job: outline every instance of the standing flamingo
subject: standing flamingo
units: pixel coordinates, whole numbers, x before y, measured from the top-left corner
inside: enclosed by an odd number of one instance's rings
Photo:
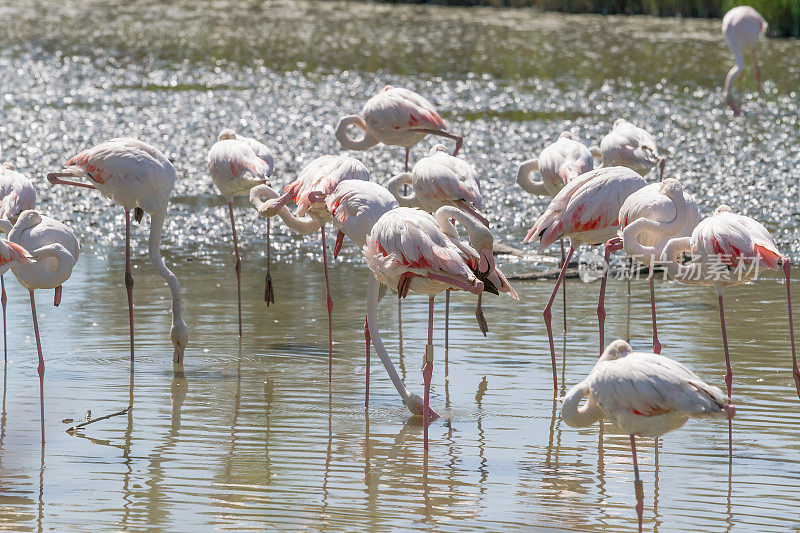
[[[36,201],[36,193],[32,182],[25,176],[17,171],[11,163],[5,162],[0,167],[0,218],[8,221],[13,225],[21,212],[25,210],[34,209]],[[7,297],[5,289],[3,276],[0,274],[0,304],[2,304],[3,322],[3,334],[4,360],[7,360],[7,330],[6,313]]]
[[[517,176],[517,184],[527,193],[540,196],[554,196],[570,181],[580,175],[593,169],[593,158],[590,150],[582,143],[574,139],[570,133],[566,131],[561,133],[557,141],[543,149],[538,158],[525,161],[519,166]],[[566,314],[566,278],[562,286],[564,327],[565,331],[567,323]],[[535,170],[540,172],[542,180],[537,182],[531,179],[531,175]],[[565,258],[564,241],[560,238],[562,268]]]
[[[597,159],[602,160],[602,167],[621,166],[631,168],[643,176],[647,175],[654,166],[659,165],[660,174],[659,181],[663,180],[665,158],[659,155],[655,139],[652,135],[645,130],[636,126],[624,119],[617,119],[614,123],[612,130],[601,141],[600,147],[591,147],[592,155]]]
[[[642,532],[643,508],[643,491],[638,469],[635,436],[652,437],[657,438],[670,431],[680,428],[691,418],[733,418],[736,409],[718,387],[706,384],[693,372],[675,360],[650,353],[634,352],[630,344],[622,340],[616,340],[607,347],[586,379],[571,388],[565,397],[562,409],[562,420],[571,427],[586,427],[601,419],[611,420],[629,435],[635,476],[636,509],[639,531]],[[579,406],[585,397],[586,404]]]
[[[134,209],[134,218],[139,223],[146,211],[151,217],[151,227],[149,237],[149,256],[156,270],[166,281],[170,288],[172,299],[172,321],[170,333],[174,348],[173,365],[175,373],[183,373],[183,357],[188,338],[188,330],[182,318],[180,285],[176,276],[164,264],[160,251],[161,235],[170,196],[176,177],[174,167],[162,152],[148,144],[132,138],[115,138],[85,150],[68,160],[64,171],[51,173],[47,176],[50,183],[69,185],[99,190],[102,194],[123,207],[125,211],[126,272],[125,279],[128,301],[130,331],[131,365],[133,365],[134,346],[133,297],[133,278],[131,274],[130,251],[130,211]],[[90,179],[91,183],[60,179],[64,177],[76,178],[85,176]]]
[[[388,211],[375,223],[364,247],[364,259],[373,274],[368,290],[368,328],[374,347],[383,361],[391,361],[382,343],[377,325],[377,308],[378,282],[385,284],[404,297],[410,290],[429,296],[428,342],[426,347],[423,374],[425,389],[422,410],[424,433],[424,449],[428,450],[428,418],[436,414],[429,407],[430,385],[433,367],[433,312],[434,296],[448,289],[467,291],[477,295],[486,290],[497,293],[501,290],[517,296],[500,272],[495,270],[481,250],[492,250],[493,238],[490,231],[472,216],[452,206],[444,206],[437,211],[435,217],[419,209],[402,207]],[[464,225],[468,233],[470,246],[460,242],[451,218]],[[420,414],[419,405],[397,388],[408,407],[415,414]],[[506,285],[501,289],[502,281]]]
[[[463,142],[462,137],[448,132],[448,128],[431,103],[421,95],[407,89],[394,87],[387,85],[377,94],[368,99],[359,115],[346,116],[339,121],[335,134],[342,147],[349,150],[365,150],[380,143],[405,147],[405,161],[404,170],[408,171],[409,155],[410,149],[429,134],[450,138],[456,141],[456,146],[452,155],[456,156]],[[359,140],[348,137],[347,129],[351,124],[361,130],[364,134]]]
[[[649,267],[648,277],[650,286],[653,350],[658,355],[661,351],[661,345],[658,339],[654,287],[654,264],[660,261],[662,251],[671,238],[689,237],[699,221],[698,207],[694,197],[684,191],[679,181],[668,177],[663,182],[650,184],[631,194],[625,201],[619,211],[619,232],[623,249],[627,256]],[[611,239],[609,245],[619,244],[619,239]]]
[[[759,267],[776,270],[782,265],[786,281],[789,327],[792,355],[793,375],[798,394],[800,398],[800,372],[797,365],[790,287],[791,277],[791,265],[788,258],[779,252],[770,234],[764,226],[752,218],[733,213],[728,206],[722,205],[716,209],[713,215],[701,221],[692,232],[691,237],[672,238],[664,248],[661,258],[667,268],[669,277],[681,283],[710,285],[715,288],[718,298],[726,369],[725,380],[729,397],[731,396],[732,380],[723,303],[723,288],[738,285],[757,277]],[[678,255],[684,252],[690,252],[692,261],[685,265],[678,262]],[[729,423],[729,455],[732,461],[732,427]]]
[[[540,240],[540,250],[544,251],[549,245],[561,238],[569,237],[570,247],[550,298],[543,313],[549,339],[554,386],[557,391],[557,381],[555,351],[551,322],[551,309],[560,285],[563,281],[567,267],[576,248],[582,244],[603,244],[617,233],[619,210],[626,198],[646,185],[645,179],[631,169],[624,167],[603,167],[583,174],[573,179],[554,197],[544,214],[540,216],[525,238],[527,243],[537,236]],[[601,283],[600,296],[597,311],[599,326],[601,353],[604,346],[604,332],[605,310],[603,304],[610,250],[607,246],[605,252],[604,275]]]
[[[234,218],[233,201],[235,196],[247,195],[254,186],[266,183],[274,168],[274,157],[266,146],[254,139],[237,135],[233,130],[223,129],[218,136],[218,140],[212,147],[208,155],[208,166],[212,179],[224,197],[228,205],[233,238],[235,258],[235,272],[237,280],[238,330],[240,338],[242,335],[241,282],[241,263]],[[274,300],[268,262],[265,296],[268,305]],[[269,225],[267,231],[267,255],[269,258]]]
[[[762,92],[761,83],[761,74],[758,62],[756,49],[758,41],[762,35],[766,32],[768,25],[764,18],[751,6],[737,6],[728,11],[722,19],[722,32],[729,48],[734,56],[735,64],[727,74],[724,86],[726,102],[731,108],[735,115],[740,115],[741,107],[733,86],[734,79],[738,78],[741,92],[741,85],[744,68],[743,53],[746,49],[751,49],[754,62],[754,68],[760,97]]]
[[[333,348],[332,325],[333,302],[330,292],[327,261],[327,248],[325,234],[325,226],[332,218],[324,203],[316,202],[317,194],[329,195],[340,182],[347,180],[369,180],[369,171],[358,159],[343,155],[324,155],[313,160],[301,171],[296,180],[285,187],[283,195],[263,202],[260,195],[268,193],[264,186],[258,187],[256,191],[251,193],[251,202],[264,217],[279,215],[288,202],[293,202],[297,205],[296,216],[289,219],[300,222],[297,226],[305,229],[309,227],[309,222],[302,222],[302,218],[307,212],[315,226],[321,229],[322,251],[326,288],[329,334],[329,385],[332,381],[332,354]],[[285,213],[282,218],[287,221]]]
[[[45,441],[43,383],[45,369],[35,304],[34,289],[55,289],[54,305],[58,306],[61,300],[62,284],[68,280],[77,261],[79,252],[79,243],[73,232],[62,223],[35,211],[28,210],[22,213],[13,227],[8,233],[9,240],[30,251],[31,256],[37,261],[27,264],[16,264],[12,266],[12,271],[21,285],[28,289],[38,354],[38,372],[40,384],[40,410],[42,445]]]

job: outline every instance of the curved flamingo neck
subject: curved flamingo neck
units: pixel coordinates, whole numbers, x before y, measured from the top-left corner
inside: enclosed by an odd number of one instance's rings
[[[41,279],[37,281],[43,285],[50,285],[36,288],[54,288],[61,284],[63,280],[69,278],[76,263],[76,259],[62,244],[55,243],[30,251],[31,256],[38,261],[44,258],[52,258],[56,260],[57,266],[55,270],[46,274],[48,279]]]
[[[656,247],[642,245],[639,240],[639,236],[645,231],[656,234],[662,242],[679,233],[685,225],[688,210],[686,200],[683,193],[682,188],[673,187],[668,189],[664,194],[672,201],[677,212],[671,221],[661,222],[648,218],[642,217],[629,224],[623,231],[623,245],[626,254],[640,262],[649,265],[658,260]]]
[[[661,254],[661,260],[667,271],[667,273],[670,278],[685,284],[698,284],[702,283],[702,276],[697,275],[697,269],[701,267],[695,264],[683,265],[679,265],[677,261],[678,255],[683,252],[689,252],[691,249],[691,237],[682,237],[669,240]]]
[[[373,136],[367,132],[367,127],[363,118],[357,115],[353,115],[342,118],[338,123],[335,135],[343,148],[350,150],[365,150],[373,146],[377,145],[379,141]],[[353,139],[348,136],[348,127],[352,125],[356,127],[365,133],[360,139]]]
[[[519,167],[517,175],[517,184],[526,192],[533,195],[544,196],[549,196],[550,194],[547,190],[544,181],[534,181],[531,177],[532,173],[539,170],[538,160],[534,159],[523,162]]]
[[[416,192],[413,188],[413,175],[409,172],[404,172],[395,176],[388,181],[385,186],[396,199],[400,207],[418,207],[419,203]],[[412,186],[412,191],[410,195],[404,195],[400,193],[400,187],[404,185],[408,185]]]
[[[602,418],[602,410],[590,395],[587,380],[585,380],[580,383],[572,387],[565,397],[562,406],[562,420],[568,425],[572,427],[585,427],[589,426]],[[587,396],[589,396],[584,406],[580,406],[581,401]]]
[[[312,233],[320,229],[321,223],[309,216],[298,217],[291,213],[287,206],[283,205],[278,209],[277,214],[289,228],[296,232],[304,235]],[[260,185],[251,189],[250,198],[251,202],[261,215],[268,219],[274,216],[274,211],[270,212],[273,209],[262,199],[265,197],[269,200],[273,200],[280,197],[276,191],[267,185]]]

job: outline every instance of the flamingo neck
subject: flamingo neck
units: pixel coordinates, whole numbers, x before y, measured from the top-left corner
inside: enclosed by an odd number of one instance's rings
[[[697,269],[702,265],[691,263],[687,265],[682,265],[678,264],[677,259],[678,255],[683,252],[689,252],[691,249],[691,237],[683,237],[681,238],[674,238],[668,241],[661,255],[661,262],[666,267],[667,273],[670,278],[685,284],[701,284],[704,278],[699,274]]]
[[[396,199],[400,207],[418,207],[419,203],[416,192],[413,188],[413,175],[409,172],[404,172],[392,178],[387,182],[385,186]],[[410,195],[404,195],[400,193],[400,187],[404,185],[408,185],[412,186],[412,191]]]
[[[283,220],[287,227],[300,234],[310,234],[320,229],[322,223],[309,216],[298,217],[291,213],[287,206],[281,205],[276,214]],[[263,217],[268,218],[274,217],[274,212],[267,214],[269,207],[263,199],[272,200],[279,198],[281,196],[273,189],[267,185],[260,185],[251,189],[250,198],[251,202]]]
[[[363,118],[357,115],[352,115],[342,118],[337,126],[335,134],[336,138],[344,149],[353,150],[365,150],[376,145],[379,141],[374,136],[367,132],[367,128],[366,123]],[[352,125],[356,127],[365,133],[360,139],[353,139],[348,136],[348,127]]]
[[[589,393],[589,389],[587,380],[584,381],[572,387],[565,397],[562,407],[562,420],[568,425],[572,427],[586,427],[591,425],[602,418],[602,410]],[[580,405],[582,401],[587,396],[589,397],[583,406]]]
[[[544,181],[534,181],[531,177],[532,173],[539,170],[538,160],[535,159],[526,161],[519,166],[516,183],[526,192],[533,195],[542,196],[550,196],[545,185]]]
[[[659,260],[658,251],[655,247],[642,245],[638,239],[644,231],[658,235],[660,241],[663,242],[680,232],[686,224],[687,210],[687,204],[682,189],[668,190],[665,195],[672,201],[677,212],[671,221],[663,222],[643,217],[631,222],[623,231],[623,246],[626,254],[640,262],[649,265]]]

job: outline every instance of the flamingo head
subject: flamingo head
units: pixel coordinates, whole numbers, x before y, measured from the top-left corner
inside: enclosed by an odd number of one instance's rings
[[[617,339],[609,344],[604,351],[600,358],[600,361],[611,361],[621,359],[633,351],[632,346],[627,342],[621,339]]]
[[[407,406],[412,413],[416,416],[422,416],[424,409],[424,401],[422,397],[416,394],[411,394],[407,403]],[[439,414],[428,405],[428,420],[430,421],[439,418]]]
[[[174,346],[174,354],[173,363],[176,364],[182,365],[183,361],[184,353],[186,346],[188,343],[188,329],[182,320],[178,323],[173,323],[170,333],[172,342]]]
[[[236,134],[232,129],[226,128],[221,131],[218,136],[218,141],[226,140],[231,139],[235,139],[237,138]]]
[[[441,152],[448,153],[448,151],[444,144],[438,143],[432,147],[429,152],[429,156],[432,156],[436,154]]]

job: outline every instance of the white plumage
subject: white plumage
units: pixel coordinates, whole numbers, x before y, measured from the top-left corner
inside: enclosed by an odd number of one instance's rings
[[[218,140],[211,148],[208,155],[208,168],[214,182],[228,202],[232,201],[234,196],[249,194],[250,188],[263,183],[271,176],[274,166],[274,159],[272,153],[265,145],[254,139],[238,135],[231,130],[225,129],[219,135]]]
[[[634,170],[643,176],[647,175],[651,169],[664,160],[659,155],[656,142],[653,136],[645,130],[636,126],[624,119],[617,119],[614,123],[612,130],[601,141],[599,151],[595,148],[592,152],[594,156],[601,159],[603,167],[624,166]]]
[[[19,214],[23,211],[35,208],[36,198],[36,193],[33,184],[30,179],[15,170],[15,166],[7,162],[0,165],[0,219],[4,219],[8,220],[13,224],[16,220]]]
[[[580,175],[593,169],[593,158],[590,149],[573,138],[569,132],[562,132],[557,141],[544,148],[537,159],[528,160],[520,165],[517,176],[517,182],[527,193],[541,196],[554,196],[570,181]],[[530,176],[536,169],[540,172],[542,180],[537,182],[533,181]]]

